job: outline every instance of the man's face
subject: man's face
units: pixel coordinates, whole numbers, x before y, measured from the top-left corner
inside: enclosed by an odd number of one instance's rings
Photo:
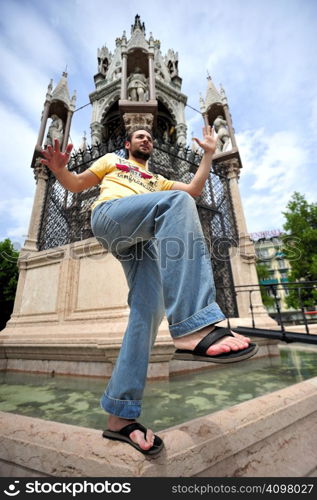
[[[132,136],[131,141],[127,141],[125,145],[126,149],[131,153],[131,155],[138,159],[148,160],[153,150],[153,140],[150,134],[146,131],[141,129],[134,132]]]

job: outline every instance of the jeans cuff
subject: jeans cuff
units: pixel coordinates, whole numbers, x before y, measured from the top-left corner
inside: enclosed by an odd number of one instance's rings
[[[129,419],[133,419],[139,417],[141,413],[141,407],[142,401],[134,400],[121,400],[113,398],[104,393],[100,401],[100,405],[102,409],[109,413],[117,416],[123,418]]]
[[[178,323],[168,326],[172,337],[175,338],[181,337],[194,332],[206,326],[222,321],[227,318],[222,312],[220,308],[216,302],[212,303],[194,314],[188,318]]]

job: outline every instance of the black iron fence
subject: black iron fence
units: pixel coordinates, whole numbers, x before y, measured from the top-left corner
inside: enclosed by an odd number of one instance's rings
[[[197,207],[206,241],[211,255],[219,305],[227,316],[233,317],[238,315],[229,255],[229,249],[233,246],[237,246],[238,238],[237,229],[229,186],[229,182],[225,169],[218,166],[212,172],[205,185],[204,191],[197,201]],[[63,188],[52,173],[48,172],[47,188],[38,238],[38,250],[43,250],[83,240],[93,236],[90,224],[91,206],[99,193],[99,187],[94,187],[79,193],[72,193]],[[152,172],[161,174],[168,179],[184,182],[189,182],[198,168],[201,156],[189,148],[185,148],[169,144],[156,142],[150,162],[149,168]],[[107,153],[115,153],[124,158],[123,138],[119,137],[115,140],[111,139],[106,143],[97,145],[74,153],[69,164],[69,170],[77,174],[86,170],[93,162]]]
[[[310,325],[317,323],[317,304],[311,307],[307,307],[303,298],[303,291],[317,291],[317,281],[303,282],[272,283],[274,284],[241,285],[235,287],[235,293],[247,295],[247,299],[252,319],[252,328],[257,328],[256,317],[254,312],[255,306],[255,293],[259,293],[264,289],[269,292],[270,296],[274,298],[274,307],[268,311],[268,314],[277,321],[283,340],[287,340],[285,327],[291,324],[304,325],[305,332],[308,336],[311,332],[310,329]],[[282,308],[280,292],[285,292],[286,287],[289,292],[296,291],[300,306],[298,310],[292,311]],[[293,321],[289,321],[288,319],[290,315],[296,316]],[[317,342],[317,334],[316,337],[316,344]]]

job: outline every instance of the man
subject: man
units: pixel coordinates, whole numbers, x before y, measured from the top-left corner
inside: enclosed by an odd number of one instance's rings
[[[107,438],[126,441],[144,454],[154,455],[162,449],[163,441],[134,420],[141,414],[141,405],[151,349],[164,314],[166,314],[170,330],[176,349],[174,357],[178,359],[219,362],[231,362],[249,358],[257,352],[257,346],[250,343],[250,339],[214,325],[226,319],[215,300],[215,290],[210,259],[193,197],[200,195],[210,171],[212,157],[216,147],[214,131],[209,127],[203,129],[203,140],[194,139],[204,152],[198,169],[190,183],[167,180],[163,176],[154,174],[147,169],[147,162],[153,150],[153,139],[149,130],[135,129],[127,138],[125,145],[128,155],[128,159],[123,159],[114,154],[108,154],[93,163],[91,167],[79,175],[74,175],[65,168],[73,145],[67,145],[65,153],[61,152],[57,140],[54,149],[50,146],[42,152],[44,158],[41,162],[47,165],[64,187],[73,192],[78,192],[101,183],[100,195],[92,207],[92,228],[97,240],[121,262],[129,285],[128,303],[130,307],[130,315],[120,352],[111,379],[101,400],[101,407],[109,413],[108,428],[102,435]]]

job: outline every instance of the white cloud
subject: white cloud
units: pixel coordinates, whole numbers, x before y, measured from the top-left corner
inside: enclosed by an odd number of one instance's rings
[[[57,32],[51,25],[50,20],[37,9],[33,7],[28,3],[20,2],[16,3],[11,1],[3,4],[2,19],[6,17],[3,33],[12,53],[19,55],[21,65],[32,64],[32,70],[36,67],[44,71],[61,73],[64,69],[66,64],[71,58],[71,52],[63,39],[62,33]],[[56,9],[56,2],[53,7]]]
[[[4,47],[0,47],[0,55],[1,61],[0,74],[2,82],[2,86],[1,93],[5,95],[6,101],[14,102],[18,109],[30,116],[37,116],[40,120],[40,113],[43,107],[47,87],[49,80],[46,75],[34,67],[30,70],[30,64],[16,55],[10,50]],[[6,71],[9,66],[10,71]]]
[[[237,135],[237,140],[244,167],[244,173],[247,173],[254,178],[252,188],[255,190],[270,189],[274,192],[284,191],[294,188],[298,180],[298,174],[303,165],[307,162],[308,156],[308,152],[300,145],[298,136],[293,131],[281,131],[268,135],[263,130],[249,131]]]
[[[253,232],[276,228],[280,228],[284,222],[283,213],[293,191],[299,191],[307,195],[308,200],[314,191],[316,184],[313,173],[307,166],[310,152],[305,149],[297,135],[291,131],[280,131],[269,135],[262,129],[237,134],[237,141],[243,166],[241,173],[240,187],[249,231]]]
[[[309,123],[309,126],[313,134],[313,137],[316,138],[317,134],[317,96],[316,94],[316,98],[312,100],[311,105],[311,117],[308,123]]]
[[[33,197],[20,197],[22,198],[9,199],[0,202],[0,215],[6,215],[8,225],[5,230],[5,234],[0,234],[0,241],[6,238],[10,238],[14,243],[18,243],[19,245],[23,245],[27,235],[33,203]]]
[[[0,215],[4,225],[1,230],[1,237],[14,236],[22,236],[26,234],[31,211],[31,202],[35,187],[35,181],[30,166],[37,137],[36,133],[25,119],[0,102],[0,122],[5,125],[2,129],[2,151],[0,169],[2,181],[0,187]]]

